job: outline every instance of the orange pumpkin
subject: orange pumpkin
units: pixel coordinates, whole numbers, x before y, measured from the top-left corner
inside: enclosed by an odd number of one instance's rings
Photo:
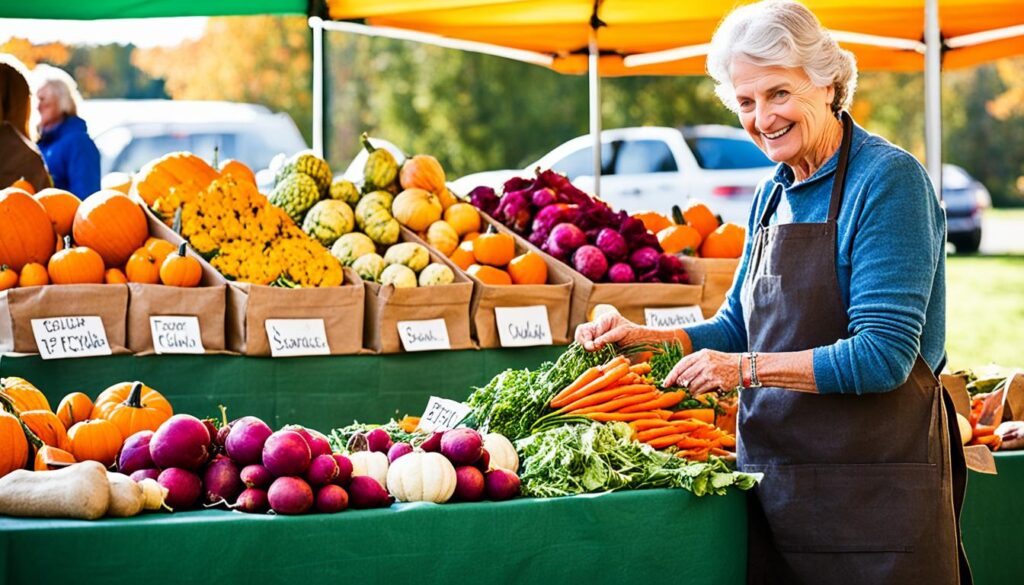
[[[40,286],[46,285],[50,283],[49,275],[46,267],[38,263],[33,262],[25,265],[22,269],[19,279],[19,287]]]
[[[125,274],[129,282],[148,284],[156,284],[160,282],[160,264],[158,264],[153,254],[143,247],[135,251],[128,260],[125,266]]]
[[[701,256],[708,258],[738,258],[743,254],[746,232],[744,228],[732,223],[725,223],[708,236],[701,247]]]
[[[672,225],[663,229],[657,233],[658,240],[664,252],[670,254],[675,254],[689,250],[694,254],[699,250],[702,239],[700,233],[694,228],[688,225]]]
[[[456,203],[448,207],[444,212],[444,220],[452,226],[460,237],[475,232],[479,231],[481,224],[481,217],[478,210],[468,203]]]
[[[146,430],[156,431],[159,426],[172,415],[162,409],[144,404],[141,400],[143,386],[142,382],[135,382],[132,387],[127,399],[123,402],[115,405],[105,412],[104,418],[113,422],[119,429],[123,437],[129,437],[139,431]]]
[[[255,174],[250,168],[240,161],[232,159],[227,159],[220,164],[220,176],[224,177],[229,175],[240,181],[247,181],[255,186],[257,182]]]
[[[442,209],[446,210],[450,207],[458,202],[458,200],[452,192],[446,188],[437,193],[438,198],[442,206]]]
[[[41,441],[47,445],[66,450],[70,448],[70,443],[65,426],[55,414],[48,410],[32,410],[21,412],[20,418]]]
[[[686,224],[694,228],[700,233],[702,240],[718,228],[720,223],[718,219],[710,210],[707,206],[699,202],[692,202],[681,214]]]
[[[131,190],[133,179],[131,175],[121,172],[112,172],[102,177],[100,187],[105,190],[107,189],[119,191],[127,195]]]
[[[28,459],[28,443],[21,423],[17,417],[0,408],[0,478],[14,470],[23,468],[26,464]]]
[[[135,382],[120,382],[109,387],[100,394],[95,401],[90,417],[91,419],[106,418],[106,414],[115,407],[128,400],[134,386]],[[162,394],[150,387],[142,386],[140,402],[151,408],[156,408],[166,413],[168,417],[173,416],[173,410],[170,404]]]
[[[23,177],[21,177],[9,186],[11,188],[20,189],[31,195],[35,193],[35,190],[32,184]]]
[[[19,281],[19,274],[6,265],[4,265],[0,267],[0,291],[12,288],[18,285]]]
[[[79,208],[73,223],[73,235],[77,244],[89,247],[99,253],[107,266],[119,266],[124,264],[134,251],[143,245],[148,236],[148,225],[144,212],[136,202],[122,193],[111,190],[102,190],[86,198]]]
[[[218,172],[201,158],[189,152],[174,152],[166,155],[145,165],[140,171],[132,188],[148,206],[152,207],[155,201],[162,196],[166,196],[170,189],[185,184],[190,184],[198,188],[205,188],[209,183],[218,178]]]
[[[392,214],[401,224],[417,232],[424,231],[434,222],[441,218],[443,208],[438,198],[432,193],[426,190],[418,188],[411,188],[403,191],[396,196],[392,204]]]
[[[531,284],[538,285],[547,283],[547,267],[545,262],[541,255],[533,251],[529,251],[514,258],[508,265],[508,271],[512,281],[515,284]]]
[[[107,284],[126,284],[128,281],[127,277],[119,268],[110,268],[105,272],[104,281]]]
[[[632,217],[641,221],[648,230],[657,235],[662,230],[674,224],[668,217],[660,213],[652,211],[644,211],[633,214]]]
[[[402,189],[416,188],[431,192],[436,195],[446,191],[444,170],[436,158],[429,155],[415,155],[404,162],[401,168],[399,178]]]
[[[480,232],[474,231],[466,234],[463,238],[463,242],[471,242],[476,240],[480,236]]]
[[[47,188],[36,194],[35,199],[43,206],[51,221],[58,236],[63,237],[71,233],[74,218],[81,203],[80,199],[68,191],[54,188]]]
[[[68,237],[65,248],[52,256],[49,262],[47,270],[51,281],[56,284],[102,284],[104,280],[104,268],[103,260],[97,252],[85,246],[70,247],[70,237]]]
[[[61,401],[56,412],[57,417],[63,424],[65,428],[69,428],[75,424],[84,420],[88,420],[93,410],[93,403],[89,396],[81,392],[72,392],[65,396]]]
[[[474,248],[473,241],[463,241],[456,249],[449,258],[461,269],[465,271],[472,265],[475,263]]]
[[[25,379],[17,377],[7,377],[0,380],[0,394],[12,403],[16,414],[24,411],[35,410],[50,410],[49,402],[41,391]]]
[[[511,277],[508,272],[492,266],[473,264],[468,268],[467,273],[485,284],[498,286],[511,285],[512,281]]]
[[[500,267],[507,266],[515,255],[515,244],[514,239],[511,235],[494,232],[492,227],[487,233],[481,235],[473,241],[474,255],[477,263]]]
[[[77,462],[73,455],[67,451],[47,445],[39,449],[36,454],[33,467],[34,471],[46,471],[59,469]]]
[[[70,451],[77,461],[92,460],[98,461],[108,467],[113,464],[124,440],[118,427],[111,421],[104,419],[96,419],[80,422],[72,426],[68,433],[71,444]]]
[[[166,258],[177,250],[177,246],[170,242],[164,239],[153,237],[149,237],[143,247],[152,254],[155,259],[158,266],[161,266]]]
[[[202,269],[199,261],[195,258],[186,254],[187,247],[184,241],[180,246],[177,253],[167,257],[159,269],[159,278],[162,283],[169,286],[194,287],[198,285],[202,277]]]
[[[47,262],[55,247],[56,236],[50,219],[42,205],[30,195],[19,189],[0,189],[0,265],[7,265],[19,273],[29,262],[42,263]]]

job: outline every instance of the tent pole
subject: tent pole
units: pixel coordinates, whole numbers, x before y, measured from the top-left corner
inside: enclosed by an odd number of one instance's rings
[[[588,62],[589,88],[590,131],[593,140],[594,170],[594,195],[600,197],[601,173],[602,156],[601,151],[601,112],[600,89],[599,59],[600,55],[598,44],[597,27],[592,26],[589,35],[589,58]]]
[[[942,42],[939,25],[938,0],[926,0],[925,11],[925,125],[926,167],[931,178],[938,197],[942,199],[942,123],[941,100],[941,78]]]
[[[312,82],[313,104],[312,136],[313,144],[313,151],[317,157],[324,157],[324,137],[323,133],[324,117],[324,95],[323,91],[324,83],[323,50],[323,21],[318,17],[310,17],[309,24],[313,31],[313,62],[312,66],[313,70]]]

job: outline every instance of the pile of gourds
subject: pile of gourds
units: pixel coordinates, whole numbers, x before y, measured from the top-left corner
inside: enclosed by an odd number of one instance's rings
[[[678,206],[672,206],[672,218],[653,211],[646,211],[633,214],[632,217],[641,220],[646,228],[657,236],[659,243],[664,251],[669,254],[680,254],[710,258],[738,258],[742,255],[746,233],[745,228],[736,224],[723,222],[704,203],[692,202],[685,211]]]

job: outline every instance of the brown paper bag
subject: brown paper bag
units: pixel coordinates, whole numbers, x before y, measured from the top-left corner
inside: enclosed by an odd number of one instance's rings
[[[127,339],[129,349],[136,354],[146,355],[154,353],[150,316],[194,316],[198,318],[202,345],[206,353],[222,352],[225,348],[226,285],[189,288],[133,283],[128,283],[129,293]]]
[[[723,259],[701,258],[682,255],[679,256],[691,277],[691,283],[703,286],[700,306],[705,319],[712,317],[718,310],[724,302],[728,292],[731,288],[739,266],[739,259]]]
[[[96,316],[101,318],[109,346],[113,354],[129,353],[125,342],[128,299],[128,287],[123,285],[103,284],[79,284],[75,285],[51,285],[11,289],[0,292],[0,352],[39,353],[31,323],[33,319],[80,316]]]
[[[1013,420],[1020,421],[1024,420],[1024,372],[1017,372],[1010,377],[1006,383],[1007,389],[1002,420],[1005,421]]]

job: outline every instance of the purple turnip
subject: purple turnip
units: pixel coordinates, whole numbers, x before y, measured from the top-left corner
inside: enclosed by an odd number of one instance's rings
[[[232,508],[233,509],[248,513],[265,513],[269,508],[268,494],[265,489],[249,487],[241,492]]]
[[[310,446],[312,458],[321,455],[330,455],[332,451],[329,440],[327,437],[318,431],[311,429],[307,429],[310,436]]]
[[[138,483],[146,479],[150,479],[157,480],[161,472],[161,469],[151,468],[139,469],[130,474],[130,478]]]
[[[244,467],[240,473],[240,478],[247,488],[266,488],[273,481],[274,477],[262,464],[251,464]]]
[[[636,276],[634,270],[629,264],[622,262],[613,265],[609,268],[608,275],[608,281],[615,283],[631,283],[636,281]]]
[[[600,281],[607,271],[608,267],[608,263],[606,258],[598,247],[590,245],[585,245],[576,250],[573,256],[573,267],[584,276],[594,282]]]
[[[179,467],[197,471],[206,461],[209,455],[210,437],[205,425],[198,418],[185,414],[177,414],[162,423],[150,440],[150,453],[155,466],[163,468]]]
[[[502,198],[499,208],[496,213],[496,217],[506,225],[516,231],[524,234],[531,224],[531,203],[528,190],[521,190],[519,191],[506,191]]]
[[[218,430],[215,419],[206,418],[201,421],[207,429],[211,439],[208,449],[211,454],[216,453],[218,446],[216,442],[216,438]]]
[[[633,252],[630,257],[630,263],[638,274],[642,274],[657,269],[661,254],[655,249],[651,247],[643,247]]]
[[[118,469],[122,474],[130,475],[136,471],[155,467],[150,452],[150,444],[155,432],[148,430],[144,430],[135,433],[125,440],[118,458]]]
[[[461,501],[479,501],[483,499],[485,488],[485,478],[483,473],[478,468],[471,466],[461,466],[456,468],[456,486],[454,494],[454,499]]]
[[[500,501],[512,499],[519,493],[520,487],[520,481],[517,475],[510,471],[500,468],[496,468],[486,473],[485,478],[486,493],[489,500]]]
[[[229,458],[219,454],[207,467],[203,476],[203,492],[205,503],[211,504],[223,501],[230,505],[234,502],[245,486],[241,480],[238,466]]]
[[[271,485],[267,492],[270,508],[279,514],[288,515],[295,515],[302,514],[310,510],[314,501],[312,489],[303,479],[296,477],[279,477]]]
[[[500,204],[500,200],[493,188],[485,186],[481,186],[472,190],[469,194],[470,201],[473,206],[490,215],[494,215]]]
[[[554,248],[565,253],[571,253],[580,247],[586,244],[586,235],[578,226],[568,223],[562,223],[555,226],[551,231],[548,241]]]
[[[332,456],[338,464],[339,472],[334,481],[335,484],[341,487],[347,487],[352,477],[353,465],[350,459],[345,455],[334,453]]]
[[[351,479],[348,490],[351,507],[358,509],[362,509],[386,507],[390,505],[392,499],[378,481],[368,476],[356,476]]]
[[[248,416],[237,420],[232,425],[225,442],[225,448],[228,455],[240,465],[247,465],[260,462],[265,441],[273,433],[269,426],[261,420],[255,417]]]
[[[320,486],[332,483],[337,477],[339,473],[338,463],[332,455],[319,455],[313,459],[308,468],[305,477],[312,487]]]
[[[396,443],[389,449],[387,454],[389,463],[392,463],[399,458],[413,452],[413,448],[409,443],[402,442]]]
[[[441,452],[441,442],[444,432],[433,432],[420,446],[420,449],[426,452]]]
[[[303,427],[299,425],[287,425],[280,429],[282,431],[292,431],[298,433],[306,442],[309,447],[312,455],[312,444],[313,438],[309,431]]]
[[[488,471],[490,464],[490,454],[485,448],[481,448],[481,455],[477,461],[471,464],[482,472]]]
[[[157,478],[158,483],[163,487],[168,489],[168,493],[165,499],[165,503],[174,510],[181,510],[191,508],[198,500],[202,491],[202,483],[198,475],[191,471],[183,468],[172,467],[163,470]]]
[[[391,437],[384,429],[378,428],[367,433],[366,438],[369,451],[376,452],[387,453],[389,443],[391,443]]]
[[[349,498],[347,493],[342,487],[335,485],[325,485],[318,490],[316,495],[315,504],[317,510],[322,513],[336,513],[345,510],[348,506],[348,502]]]
[[[470,465],[474,463],[481,457],[482,449],[482,439],[479,433],[473,429],[463,428],[457,428],[445,432],[441,440],[441,453],[456,465]]]
[[[662,254],[659,259],[658,268],[658,273],[659,279],[663,282],[672,282],[682,276],[685,276],[686,271],[681,259],[674,255],[666,254]]]
[[[270,473],[278,477],[302,475],[309,466],[311,459],[311,453],[308,443],[299,433],[289,430],[283,430],[274,433],[266,440],[262,453],[263,464]]]
[[[557,203],[557,195],[554,190],[546,187],[534,190],[531,195],[531,202],[534,207],[539,208],[544,208],[553,204]]]
[[[628,246],[623,236],[613,229],[607,228],[602,228],[598,233],[594,244],[602,251],[609,261],[618,261],[624,259],[628,254]]]

